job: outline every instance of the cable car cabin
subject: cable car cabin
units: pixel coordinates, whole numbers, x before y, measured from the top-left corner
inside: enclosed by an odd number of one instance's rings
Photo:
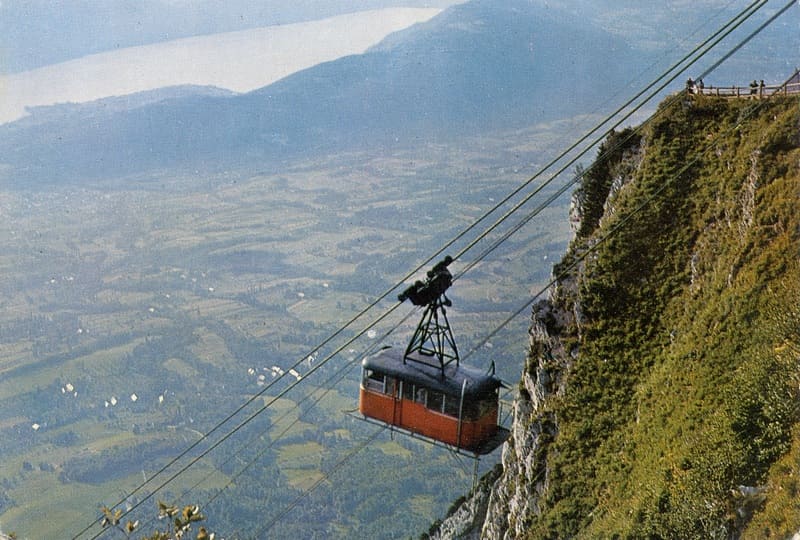
[[[498,425],[499,389],[503,384],[497,377],[454,363],[442,367],[429,364],[425,358],[411,359],[398,349],[385,348],[378,353],[365,359],[362,364],[362,381],[360,387],[359,411],[362,415],[476,454],[487,454],[502,444],[509,434],[508,430]]]
[[[360,388],[359,411],[364,416],[478,455],[487,454],[503,444],[510,431],[498,425],[500,380],[493,375],[462,366],[447,316],[447,310],[452,304],[445,294],[454,279],[447,267],[454,259],[446,257],[428,272],[425,281],[417,280],[397,297],[400,302],[410,300],[414,305],[425,308],[412,338],[404,352],[388,347],[364,360]]]

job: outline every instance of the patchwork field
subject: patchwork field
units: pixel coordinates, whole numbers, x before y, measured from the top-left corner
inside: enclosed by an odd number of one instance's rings
[[[0,211],[10,225],[0,233],[0,526],[25,538],[55,538],[93,524],[103,504],[113,505],[262,389],[274,396],[302,378],[295,387],[136,510],[144,521],[155,514],[155,500],[205,505],[209,525],[233,538],[253,533],[236,524],[258,522],[257,512],[277,513],[326,474],[374,430],[344,413],[356,407],[359,357],[397,324],[387,343],[403,347],[417,318],[400,323],[412,306],[403,306],[368,335],[347,346],[344,341],[397,301],[395,291],[372,312],[319,351],[315,347],[525,179],[522,170],[534,170],[537,150],[551,140],[542,136],[538,147],[505,148],[502,139],[480,140],[481,150],[438,148],[384,158],[354,155],[287,166],[277,172],[236,172],[212,178],[169,175],[156,179],[62,186],[45,191],[0,191]],[[385,434],[309,495],[272,532],[277,536],[394,536],[421,531],[471,486],[471,472],[441,450]],[[449,293],[454,305],[448,313],[462,352],[470,351],[549,278],[550,262],[562,253],[569,234],[565,200],[545,211],[457,282]],[[487,365],[493,359],[505,380],[516,381],[525,352],[527,317],[521,317],[468,359],[468,364]],[[452,265],[456,273],[478,256],[502,230]],[[168,469],[172,473],[228,430],[228,425]],[[237,415],[230,428],[270,400],[265,396]],[[159,484],[153,481],[122,505],[136,505]],[[382,493],[379,507],[365,499],[364,489]],[[306,378],[339,345],[345,350]],[[480,465],[483,471],[500,457],[494,455]]]

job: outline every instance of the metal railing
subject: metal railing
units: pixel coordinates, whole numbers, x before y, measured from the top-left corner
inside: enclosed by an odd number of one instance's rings
[[[779,85],[764,85],[763,81],[758,83],[754,82],[747,86],[705,86],[700,82],[694,82],[687,85],[687,90],[690,94],[729,98],[737,98],[760,99],[783,95],[800,94],[800,81],[796,77],[792,77],[789,82]]]

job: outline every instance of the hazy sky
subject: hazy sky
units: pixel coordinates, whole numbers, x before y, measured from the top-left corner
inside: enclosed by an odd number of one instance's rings
[[[318,19],[346,13],[390,7],[446,7],[464,0],[0,0],[0,73],[15,73],[103,51],[188,37]]]

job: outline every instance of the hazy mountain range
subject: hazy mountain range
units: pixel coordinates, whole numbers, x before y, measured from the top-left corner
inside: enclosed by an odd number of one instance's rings
[[[202,170],[248,166],[356,147],[424,144],[598,111],[629,96],[634,80],[645,81],[684,53],[680,48],[660,49],[653,44],[681,43],[688,50],[734,13],[708,2],[691,9],[683,4],[657,8],[648,20],[645,7],[621,6],[620,16],[632,22],[629,28],[596,7],[585,14],[544,2],[525,0],[476,0],[450,7],[433,18],[391,35],[366,52],[319,63],[245,94],[234,94],[196,85],[79,105],[65,105],[35,109],[31,116],[0,127],[0,172],[15,185],[46,181],[138,175],[175,167]],[[791,55],[778,51],[797,49],[796,22],[786,18],[737,54],[737,64],[725,64],[726,84],[790,73]],[[673,12],[676,30],[652,28]],[[673,36],[688,25],[696,25],[679,39]],[[637,39],[646,28],[651,28],[652,39]]]
[[[176,85],[210,85],[238,92],[250,91],[267,85],[295,72],[325,61],[331,61],[343,56],[362,53],[390,33],[428,19],[439,13],[438,9],[393,8],[352,13],[318,20],[192,37],[102,52],[20,73],[0,76],[4,97],[0,104],[0,123],[15,120],[23,116],[27,107],[75,102],[81,103],[111,96],[119,96]]]
[[[422,142],[563,116],[584,108],[620,84],[626,65],[640,61],[645,55],[630,48],[626,42],[565,13],[519,0],[502,3],[479,1],[454,6],[433,19],[392,36],[363,54],[322,63],[247,94],[227,95],[189,88],[167,95],[151,94],[144,104],[135,98],[82,105],[65,105],[34,110],[31,116],[0,128],[0,158],[10,179],[39,181],[66,178],[114,176],[180,165],[198,168],[227,166],[253,161],[263,162],[311,152],[330,151],[356,145]]]

